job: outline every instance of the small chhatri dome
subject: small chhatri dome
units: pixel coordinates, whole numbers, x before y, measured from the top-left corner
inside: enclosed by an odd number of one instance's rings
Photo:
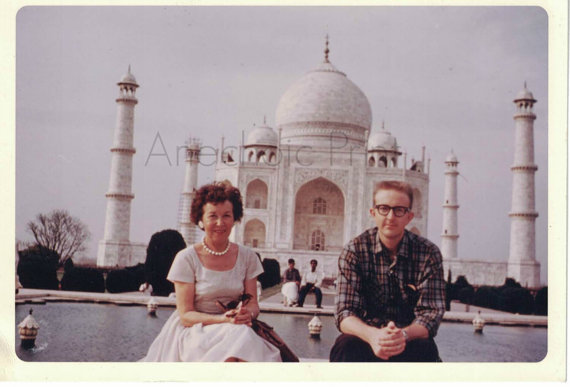
[[[127,83],[137,85],[136,79],[135,78],[131,73],[131,66],[129,65],[127,74],[124,75],[121,79],[119,83]]]
[[[278,136],[275,132],[271,127],[267,126],[264,119],[263,125],[259,126],[254,126],[249,133],[246,141],[245,146],[272,146],[277,147],[278,143]]]
[[[526,82],[525,80],[523,90],[520,91],[517,95],[514,101],[515,102],[523,100],[529,100],[535,102],[537,102],[536,101],[533,96],[532,92],[530,92],[527,88]]]
[[[385,130],[383,122],[381,131],[373,132],[370,136],[368,140],[368,150],[382,150],[397,151],[398,149],[397,141],[395,137],[391,135],[391,133]]]
[[[453,151],[452,149],[450,153],[446,158],[446,163],[458,163],[458,160],[456,156]]]

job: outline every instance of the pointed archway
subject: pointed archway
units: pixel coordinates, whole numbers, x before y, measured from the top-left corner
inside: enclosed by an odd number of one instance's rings
[[[344,239],[344,218],[345,200],[342,192],[338,186],[327,179],[320,177],[303,184],[297,191],[295,198],[295,208],[293,249],[309,250],[316,249],[327,251],[341,249]]]
[[[265,247],[266,232],[266,228],[264,223],[257,219],[252,219],[245,224],[244,231],[244,235],[243,240],[245,245],[255,248],[261,248]]]

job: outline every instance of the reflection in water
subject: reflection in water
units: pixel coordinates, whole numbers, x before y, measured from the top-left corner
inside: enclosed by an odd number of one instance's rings
[[[149,316],[145,306],[125,306],[82,303],[49,303],[34,306],[34,315],[40,326],[35,348],[31,350],[20,349],[19,336],[15,328],[16,352],[23,361],[116,361],[136,361],[144,356],[150,345],[174,309],[170,308],[159,308],[156,317]],[[436,339],[443,362],[536,362],[543,359],[547,352],[547,328],[485,326],[483,335],[474,334],[472,324],[442,323]],[[328,359],[329,351],[339,333],[331,316],[320,316],[323,326],[320,338],[311,338],[307,327],[312,315],[302,315],[262,313],[260,319],[271,325],[299,357],[307,359]],[[15,326],[29,313],[29,305],[17,305]]]

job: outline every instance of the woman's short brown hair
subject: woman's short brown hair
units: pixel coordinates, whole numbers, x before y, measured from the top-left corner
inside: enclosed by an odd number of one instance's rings
[[[234,221],[240,221],[243,215],[243,206],[241,194],[238,188],[232,186],[229,182],[223,181],[205,185],[198,189],[191,204],[191,213],[190,217],[192,222],[197,225],[202,218],[204,213],[203,207],[208,203],[217,204],[228,201],[232,204]]]

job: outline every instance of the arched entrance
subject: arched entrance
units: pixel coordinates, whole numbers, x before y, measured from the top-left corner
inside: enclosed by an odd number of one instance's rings
[[[267,207],[268,188],[266,183],[259,179],[255,179],[248,184],[246,190],[246,200],[245,207],[248,208],[262,209],[266,209]]]
[[[344,239],[344,197],[342,191],[333,182],[321,177],[306,183],[300,187],[296,194],[295,201],[294,237],[292,248],[305,250],[316,249],[323,251],[341,250]]]
[[[243,240],[245,245],[255,248],[264,248],[265,246],[266,231],[264,223],[257,219],[252,219],[245,224],[244,232],[244,236]]]

